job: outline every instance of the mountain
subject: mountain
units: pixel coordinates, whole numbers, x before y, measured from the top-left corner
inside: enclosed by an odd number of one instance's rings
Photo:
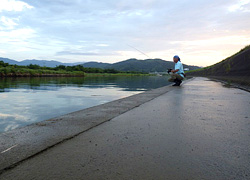
[[[113,64],[106,63],[96,62],[88,62],[83,64],[84,67],[93,68],[99,68],[104,69],[109,66]]]
[[[64,63],[52,60],[48,61],[49,60],[34,60],[36,59],[30,60],[16,61],[11,59],[5,58],[0,57],[0,61],[4,61],[6,63],[20,65],[24,66],[32,64],[39,65],[39,66],[54,67],[61,65],[68,66],[72,66],[76,65],[83,64],[83,62],[73,63]]]
[[[16,64],[19,65],[19,62],[11,59],[5,58],[0,57],[0,61],[2,61],[6,63],[12,64]]]
[[[167,61],[159,59],[151,59],[141,60],[133,59],[129,59],[124,61],[123,61],[112,64],[105,63],[89,62],[82,65],[85,67],[99,68],[108,69],[115,69],[121,71],[128,71],[147,72],[156,72],[154,71],[160,72],[164,72],[168,70],[166,69],[173,68],[174,65],[172,61]],[[184,64],[184,68],[189,68],[190,70],[194,70],[199,68],[201,68],[196,66],[192,66],[186,65]]]
[[[82,62],[80,63],[64,63],[52,60],[51,61],[43,60],[38,60],[32,59],[34,60],[27,60],[21,61],[21,65],[38,64],[36,65],[50,67],[55,67],[61,65],[68,66],[72,66],[80,64],[82,64]]]
[[[239,83],[247,85],[250,85],[250,45],[249,45],[237,53],[214,65],[200,69],[196,71],[192,71],[187,74],[189,74],[195,76],[201,76],[212,77],[220,79]]]
[[[82,63],[84,62],[74,63],[64,63],[56,61],[38,60],[33,59],[33,60],[16,61],[11,59],[5,58],[1,58],[0,56],[0,61],[4,61],[5,63],[21,65],[25,66],[31,64],[35,64],[41,66],[51,67],[55,67],[61,65],[68,66],[72,66],[81,64],[85,67],[95,68],[108,69],[114,69],[120,71],[126,71],[147,72],[166,72],[168,68],[173,68],[175,64],[171,61],[167,61],[160,59],[148,59],[144,60],[130,59],[123,61],[111,64],[110,63],[92,62]],[[189,68],[190,70],[194,70],[199,68],[201,67],[185,65],[184,63],[184,68]]]

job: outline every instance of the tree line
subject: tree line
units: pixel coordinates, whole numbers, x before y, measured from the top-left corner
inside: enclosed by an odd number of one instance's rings
[[[3,76],[16,74],[20,75],[21,74],[27,74],[36,75],[41,74],[39,75],[46,74],[78,74],[78,75],[86,73],[102,73],[113,74],[124,73],[141,74],[140,72],[136,72],[128,71],[127,72],[115,70],[116,69],[107,69],[95,68],[85,67],[82,65],[68,66],[60,65],[55,67],[51,67],[41,66],[35,64],[31,64],[26,66],[14,65],[0,61],[0,75]]]

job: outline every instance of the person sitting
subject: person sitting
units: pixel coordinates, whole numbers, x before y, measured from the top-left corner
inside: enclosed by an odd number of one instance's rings
[[[170,79],[169,77],[168,81],[170,82],[174,82],[176,83],[172,86],[180,86],[180,83],[181,85],[183,78],[184,80],[184,73],[183,66],[180,60],[180,57],[176,55],[176,56],[173,57],[173,60],[175,64],[175,69],[170,71],[172,72]]]

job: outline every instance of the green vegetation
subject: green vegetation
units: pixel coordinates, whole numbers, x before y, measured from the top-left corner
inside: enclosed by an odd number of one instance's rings
[[[231,80],[227,80],[227,83],[224,85],[227,87],[231,87],[232,83]]]
[[[225,65],[225,69],[226,73],[229,73],[231,69],[231,67],[230,63],[229,63]]]
[[[45,67],[41,67],[37,65],[33,65],[31,64],[27,66],[10,65],[7,63],[2,62],[4,61],[0,61],[0,77],[8,77],[29,76],[58,76],[62,75],[69,76],[84,76],[84,72],[73,68],[69,70],[65,70],[57,67],[55,68]]]
[[[240,51],[233,55],[213,65],[199,69],[195,70],[189,71],[186,73],[190,76],[203,76],[222,80],[226,82],[231,82],[227,84],[236,83],[241,85],[245,85],[250,86],[250,78],[249,80],[250,74],[250,45],[240,50]]]
[[[88,67],[86,68],[81,65],[71,66],[67,66],[61,65],[53,68],[51,67],[42,67],[38,65],[35,65],[31,64],[27,66],[25,66],[11,65],[2,61],[0,61],[0,77],[25,77],[34,76],[32,77],[39,76],[96,76],[121,75],[125,75],[129,76],[136,75],[141,75],[144,73],[132,72],[124,72],[113,69],[109,69],[91,68]]]
[[[196,74],[196,72],[199,72],[199,76],[201,72],[203,74],[205,73],[206,75],[208,71],[216,72],[218,66],[222,64],[224,65],[224,71],[227,73],[229,73],[231,69],[231,65],[235,64],[233,63],[235,62],[231,60],[233,59],[240,54],[245,51],[250,50],[250,45],[249,45],[245,47],[238,52],[231,56],[213,65],[198,69],[194,69],[194,70],[187,71],[187,73],[192,74]]]

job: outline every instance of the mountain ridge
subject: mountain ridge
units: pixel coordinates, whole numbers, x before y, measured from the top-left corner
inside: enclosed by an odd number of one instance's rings
[[[84,62],[68,63],[63,63],[58,61],[52,60],[42,60],[30,59],[32,60],[27,59],[22,61],[17,61],[12,59],[0,57],[0,61],[2,61],[6,63],[8,63],[12,65],[17,64],[15,65],[26,66],[32,64],[42,66],[51,67],[55,67],[60,65],[71,66],[82,64]]]
[[[167,61],[160,59],[150,59],[140,60],[133,58],[126,60],[114,63],[106,63],[91,61],[93,62],[88,62],[68,63],[63,63],[58,61],[52,60],[51,61],[45,60],[34,60],[36,59],[30,60],[16,61],[12,59],[4,58],[0,57],[0,61],[4,61],[6,63],[20,65],[26,66],[32,64],[41,66],[54,67],[62,65],[67,66],[83,65],[84,67],[91,68],[112,69],[114,69],[120,71],[132,71],[148,73],[151,72],[166,72],[168,68],[173,68],[175,64],[171,61]],[[189,68],[187,69],[194,70],[199,68],[201,68],[197,66],[193,66],[184,64],[184,68]]]
[[[164,72],[171,68],[173,68],[174,64],[172,61],[167,61],[160,59],[150,59],[140,60],[133,58],[131,59],[130,59],[114,63],[113,64],[109,63],[108,63],[88,62],[82,65],[85,67],[97,68],[108,69],[113,69],[121,71],[130,71],[145,72],[149,73],[150,72]],[[187,68],[191,70],[199,69],[201,67],[183,64],[185,69],[186,68]]]

